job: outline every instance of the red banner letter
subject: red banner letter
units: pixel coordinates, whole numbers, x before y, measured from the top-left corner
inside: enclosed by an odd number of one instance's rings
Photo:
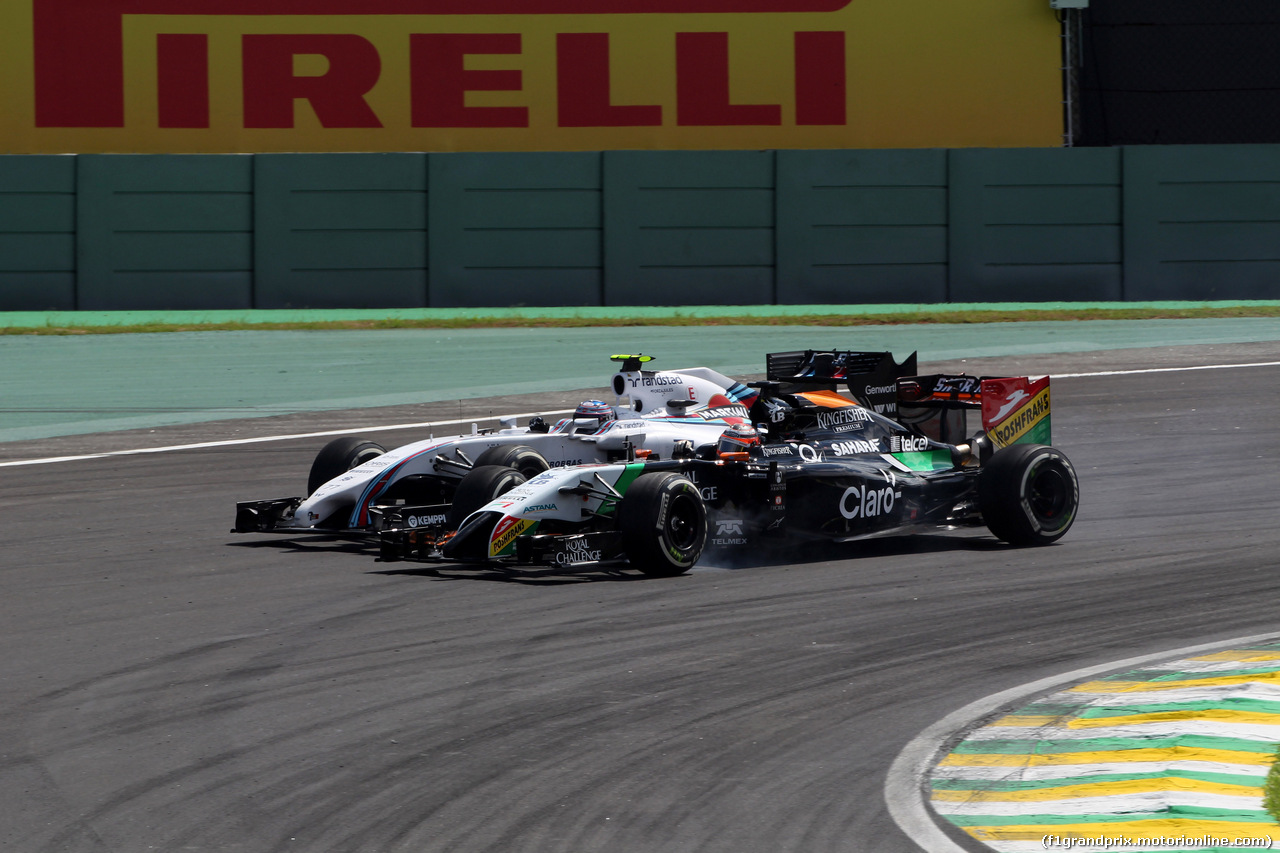
[[[307,98],[324,128],[362,128],[383,127],[363,97],[376,83],[380,75],[381,63],[376,47],[361,36],[351,34],[315,35],[243,35],[244,127],[249,128],[294,128],[294,99]],[[321,54],[329,61],[329,70],[321,76],[294,76],[293,67],[294,55]]]
[[[733,105],[729,100],[728,32],[682,32],[676,34],[677,86],[677,124],[684,126],[781,125],[781,105]]]
[[[521,34],[412,34],[410,38],[411,121],[412,127],[528,127],[528,109],[524,107],[468,107],[465,103],[466,91],[520,91],[522,87],[522,72],[518,70],[466,70],[464,65],[467,54],[521,54]]]
[[[203,34],[158,34],[157,39],[158,122],[160,128],[209,128],[208,36]]]
[[[845,33],[841,31],[825,32],[796,32],[795,37],[795,75],[796,125],[846,125],[846,88]]]
[[[662,106],[614,106],[610,101],[609,38],[608,33],[557,33],[557,75],[558,123],[560,127],[595,127],[660,126],[662,122]]]

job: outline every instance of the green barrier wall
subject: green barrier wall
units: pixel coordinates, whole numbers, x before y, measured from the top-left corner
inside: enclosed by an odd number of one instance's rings
[[[774,279],[776,189],[773,152],[608,152],[605,157],[605,304],[770,304],[776,302]]]
[[[455,154],[106,155],[0,157],[0,311],[53,310],[813,304],[1280,299],[1280,145],[1145,147],[1125,148]]]
[[[242,155],[129,155],[112,157],[86,156],[76,157],[76,308],[88,310],[143,309],[151,308],[204,309],[252,307],[254,269],[253,158]]]
[[[270,154],[254,156],[254,308],[365,308],[426,307],[428,283],[427,258],[427,156],[423,154]]]
[[[777,195],[777,301],[782,304],[901,303],[948,302],[948,152],[942,150],[787,151],[776,154],[779,191]]]
[[[523,304],[545,306],[604,305],[602,156],[595,153],[504,153],[429,155],[429,185],[430,281],[425,293],[431,307],[508,306]]]
[[[70,309],[76,307],[76,158],[68,156],[0,156],[0,308],[7,310],[43,310],[51,308]]]
[[[1280,292],[1280,145],[1232,146],[1130,147],[1123,149],[1125,226],[1125,292],[1128,299],[1202,298],[1199,293],[1223,294],[1223,298],[1271,298]]]
[[[949,156],[949,299],[953,301],[999,301],[1015,299],[1020,292],[1053,293],[1085,301],[1120,300],[1126,298],[1123,267],[1120,148],[1062,150],[956,150]]]

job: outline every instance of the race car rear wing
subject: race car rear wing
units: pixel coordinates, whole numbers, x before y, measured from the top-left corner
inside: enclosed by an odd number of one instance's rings
[[[766,354],[767,381],[782,383],[784,393],[817,387],[833,390],[842,382],[855,400],[863,405],[889,417],[897,417],[898,379],[917,373],[916,356],[914,352],[901,363],[897,362],[889,352],[869,352],[830,350],[807,350]]]
[[[981,406],[981,384],[984,378],[961,374],[934,374],[900,377],[898,384],[898,403],[913,406],[952,408],[975,408]]]
[[[957,410],[980,409],[983,429],[998,448],[1019,442],[1050,444],[1049,376],[1033,379],[1026,377],[979,377],[939,374],[930,376],[902,377],[898,384],[898,405],[900,415],[917,416],[939,408],[949,413]]]
[[[943,442],[955,443],[967,437],[965,411],[980,409],[983,428],[997,447],[1026,442],[1050,444],[1049,377],[1033,380],[1026,377],[977,377],[964,374],[917,374],[917,352],[899,364],[889,352],[827,351],[807,350],[767,354],[767,380],[783,384],[782,392],[818,387],[835,390],[842,381],[853,399],[876,412],[899,421]]]
[[[898,410],[899,421],[941,441],[955,444],[968,437],[967,411],[980,410],[982,428],[996,448],[1016,443],[1050,444],[1051,426],[1049,404],[1049,378],[1045,376],[1035,380],[1025,377],[992,378],[961,375],[931,375],[899,379]]]

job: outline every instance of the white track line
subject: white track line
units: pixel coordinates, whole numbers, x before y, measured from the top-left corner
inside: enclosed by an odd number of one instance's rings
[[[35,465],[133,455],[201,449],[334,436],[350,434],[461,425],[469,423],[497,420],[501,417],[530,417],[534,415],[561,415],[570,413],[572,409],[559,411],[527,413],[432,422],[402,424],[297,434],[278,435],[150,448],[141,448],[90,454],[0,462],[0,468]],[[1280,361],[1253,363],[1205,365],[1185,367],[1159,368],[1063,374],[1051,374],[1051,379],[1101,377],[1206,370],[1270,367],[1280,366]]]
[[[1205,365],[1185,367],[1155,368],[1068,374],[1052,374],[1050,378],[1069,378],[1115,376],[1189,371],[1280,366],[1280,361],[1232,364]]]
[[[150,448],[140,448],[79,455],[1,462],[0,467],[13,467],[134,455],[171,452],[303,439],[410,429],[427,429],[499,420],[504,417],[520,418],[541,415],[555,416],[569,414],[575,410],[546,411],[429,422],[364,427],[306,433],[265,436],[260,437],[206,442]]]

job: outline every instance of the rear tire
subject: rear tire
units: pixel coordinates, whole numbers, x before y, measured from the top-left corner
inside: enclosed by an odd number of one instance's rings
[[[467,473],[458,484],[449,513],[450,525],[456,530],[468,516],[496,498],[527,481],[522,473],[511,467],[495,465],[476,466]]]
[[[521,445],[499,445],[486,450],[476,459],[475,467],[494,465],[514,468],[522,473],[526,479],[531,479],[551,468],[548,462],[542,454],[530,447]]]
[[[687,477],[674,473],[642,474],[629,488],[619,504],[618,521],[623,541],[623,547],[632,567],[651,577],[673,577],[687,572],[699,559],[705,546],[707,531],[707,511],[698,488]]]
[[[370,440],[356,436],[345,436],[335,439],[326,444],[317,455],[310,470],[306,494],[310,495],[327,482],[368,461],[384,454],[386,450],[380,445]]]
[[[978,476],[978,498],[983,520],[994,535],[1015,546],[1034,546],[1050,544],[1063,536],[1074,523],[1079,501],[1078,477],[1071,463],[1061,451],[1045,445],[1017,444],[996,452]]]

